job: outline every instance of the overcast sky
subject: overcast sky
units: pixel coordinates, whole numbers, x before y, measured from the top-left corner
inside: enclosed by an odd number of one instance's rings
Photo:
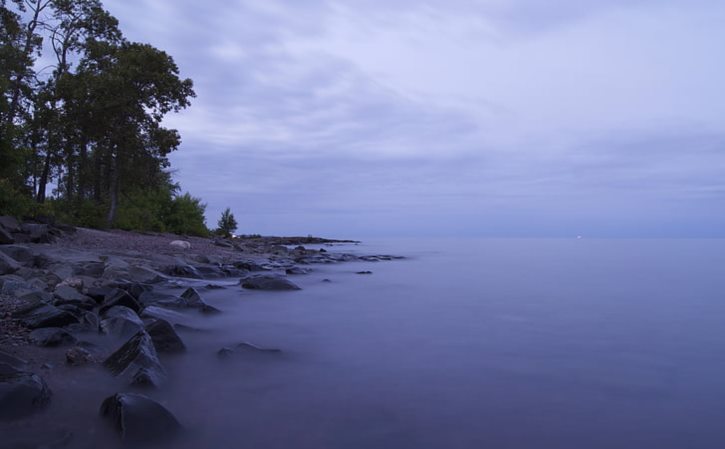
[[[167,120],[182,133],[183,145],[171,159],[182,187],[208,202],[208,224],[214,226],[223,207],[231,206],[243,233],[282,234],[317,234],[342,237],[409,236],[725,236],[725,3],[721,0],[332,0],[105,0],[106,7],[118,17],[128,39],[152,43],[173,55],[185,76],[194,79],[198,96],[189,110]]]

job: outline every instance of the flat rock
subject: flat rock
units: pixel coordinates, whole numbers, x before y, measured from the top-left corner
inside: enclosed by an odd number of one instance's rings
[[[152,339],[145,330],[141,330],[130,339],[121,347],[107,358],[102,364],[117,376],[131,377],[132,384],[138,376],[144,373],[153,373],[150,377],[157,379],[161,379],[165,378],[165,371],[158,358]]]
[[[28,247],[21,245],[0,245],[0,251],[6,255],[12,258],[16,261],[22,264],[28,264],[34,262],[34,255]]]
[[[167,440],[175,436],[181,431],[182,427],[173,414],[160,404],[143,395],[127,393],[118,393],[104,400],[100,409],[100,415],[109,422],[122,440],[127,443],[152,443]]]
[[[81,293],[75,288],[69,285],[60,284],[55,288],[54,293],[56,300],[56,305],[68,304],[88,310],[93,309],[96,305],[96,301],[89,297]]]
[[[243,288],[248,289],[274,291],[281,291],[300,290],[300,287],[289,280],[281,276],[270,274],[255,274],[257,275],[252,275],[242,278],[240,283]]]
[[[133,266],[128,270],[129,277],[132,281],[149,284],[153,284],[161,282],[165,280],[165,276],[161,273],[157,271],[151,269],[147,267],[139,266]]]
[[[0,370],[0,421],[7,421],[19,419],[27,417],[40,410],[50,401],[51,393],[45,381],[38,375],[19,371],[18,370]]]
[[[145,327],[146,331],[152,339],[155,349],[161,353],[175,353],[184,352],[186,348],[183,342],[176,332],[173,326],[167,321],[162,319],[158,319]]]
[[[77,340],[73,335],[62,329],[58,328],[40,328],[31,332],[29,336],[31,342],[38,346],[49,347],[53,347],[65,345],[75,344]]]

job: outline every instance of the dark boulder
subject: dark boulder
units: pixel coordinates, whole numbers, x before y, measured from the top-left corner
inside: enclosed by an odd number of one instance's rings
[[[143,322],[133,310],[124,306],[114,306],[106,311],[100,323],[100,330],[105,333],[122,337],[127,337],[136,333],[143,328]]]
[[[100,415],[110,423],[123,441],[127,443],[138,443],[142,444],[151,443],[167,440],[175,436],[181,431],[182,427],[173,414],[160,404],[143,395],[126,393],[118,393],[104,400],[100,409]]]
[[[173,353],[184,352],[186,348],[183,342],[176,332],[173,326],[168,321],[161,319],[157,319],[156,321],[146,326],[146,331],[152,339],[155,349],[161,353]]]
[[[4,227],[0,226],[0,245],[7,245],[15,243],[15,239],[11,233],[7,231]]]
[[[287,275],[301,275],[308,274],[310,270],[300,267],[294,266],[286,269],[285,271]]]
[[[66,311],[60,309],[54,306],[42,303],[36,303],[29,307],[16,312],[14,315],[23,325],[31,329],[50,327],[61,327],[72,324],[77,323],[78,319],[72,314]]]
[[[21,230],[19,222],[14,217],[10,216],[0,216],[0,226],[9,232],[13,233],[20,232]]]
[[[181,298],[185,301],[188,307],[197,309],[205,313],[219,313],[220,311],[214,307],[207,304],[201,297],[198,291],[194,287],[189,287],[181,294]]]
[[[160,380],[165,379],[165,371],[158,358],[152,339],[146,331],[141,330],[130,339],[120,348],[108,357],[102,364],[117,376],[130,377],[133,384],[140,377],[149,378]]]
[[[35,330],[30,333],[29,338],[32,343],[38,346],[51,347],[74,344],[77,342],[76,338],[65,330],[58,328],[41,328]]]
[[[115,289],[107,295],[100,310],[101,315],[110,309],[116,306],[121,306],[129,308],[138,314],[142,309],[141,304],[132,296],[124,290],[119,289]]]
[[[115,288],[104,286],[100,287],[92,287],[88,288],[85,292],[87,296],[91,297],[93,299],[99,304],[103,302],[107,296],[109,296],[115,292]]]
[[[278,291],[300,290],[300,287],[287,279],[281,276],[270,274],[259,274],[247,276],[241,279],[241,286],[246,289]]]
[[[356,272],[356,274],[361,275],[369,275],[373,274],[372,271],[358,271],[360,272]]]
[[[246,270],[251,272],[264,271],[268,271],[263,266],[253,261],[249,260],[240,260],[233,263],[233,266],[239,269]]]
[[[0,421],[9,421],[24,418],[42,409],[50,401],[51,393],[44,380],[39,376],[35,374],[23,372],[4,364],[0,371]]]
[[[0,248],[0,252],[1,252],[10,257],[19,263],[27,265],[33,264],[35,257],[28,247],[20,245],[2,245]]]

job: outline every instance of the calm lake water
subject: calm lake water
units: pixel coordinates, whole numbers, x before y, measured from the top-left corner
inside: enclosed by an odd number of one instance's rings
[[[331,250],[371,254],[387,253],[409,257],[403,261],[315,266],[312,274],[293,278],[304,290],[279,293],[241,291],[239,287],[203,292],[205,299],[226,313],[213,318],[195,318],[188,322],[210,331],[183,335],[190,348],[186,355],[163,360],[172,375],[169,386],[151,395],[172,410],[189,431],[174,447],[190,448],[421,449],[481,448],[502,449],[720,449],[725,447],[725,240],[557,240],[396,241],[337,247]],[[284,350],[280,355],[242,355],[220,361],[215,350],[243,341]],[[114,392],[103,385],[93,398]],[[372,275],[354,274],[361,270],[372,270]]]

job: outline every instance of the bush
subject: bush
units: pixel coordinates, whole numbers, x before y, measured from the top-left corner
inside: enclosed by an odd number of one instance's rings
[[[21,191],[24,189],[17,189],[11,182],[6,179],[0,178],[0,215],[8,215],[20,218],[28,216],[36,216],[38,207],[29,192]]]
[[[200,236],[204,237],[209,235],[209,231],[206,226],[204,216],[206,205],[198,198],[193,197],[188,192],[183,195],[174,197],[171,204],[170,212],[165,221],[167,231],[179,234]]]
[[[217,233],[227,238],[231,237],[234,232],[237,228],[237,223],[234,216],[231,212],[230,208],[226,208],[223,212],[218,222],[218,226]]]

